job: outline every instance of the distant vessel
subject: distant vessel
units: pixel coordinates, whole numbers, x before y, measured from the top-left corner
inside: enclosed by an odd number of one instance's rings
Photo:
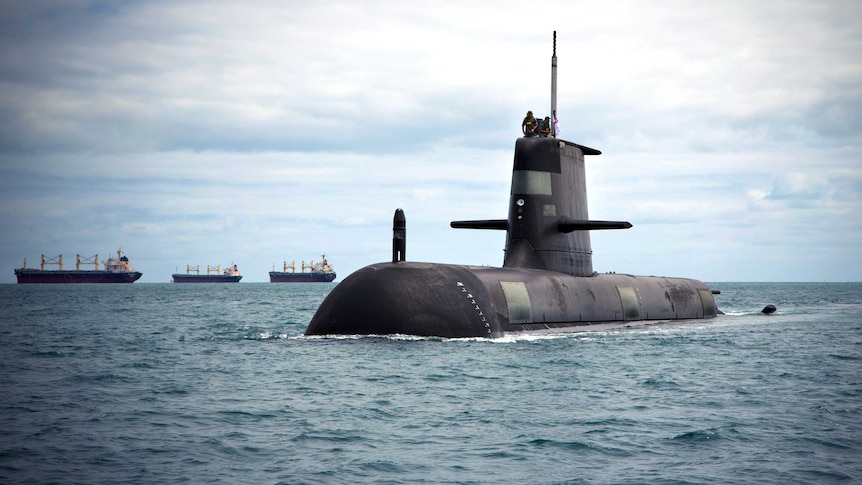
[[[214,268],[208,265],[206,274],[200,274],[200,265],[193,267],[187,265],[186,274],[177,273],[172,275],[173,283],[236,283],[240,281],[242,277],[236,264],[228,265],[222,272],[220,265]]]
[[[76,255],[76,270],[64,270],[62,254],[55,258],[47,258],[42,254],[40,269],[32,268],[27,268],[26,258],[22,267],[14,270],[18,284],[73,283],[132,283],[141,277],[142,273],[135,271],[129,259],[118,249],[116,258],[110,258],[104,262],[104,270],[99,270],[99,261],[98,254],[90,258],[82,259],[80,255]],[[45,270],[46,265],[56,265],[59,269]],[[81,269],[82,265],[93,265],[93,270]]]
[[[289,266],[284,261],[283,270],[279,272],[274,270],[269,273],[271,283],[292,283],[315,282],[331,282],[336,278],[336,274],[332,266],[330,266],[324,253],[321,263],[317,264],[312,261],[307,265],[303,260],[301,264],[301,272],[297,273],[296,268],[295,261]],[[309,272],[304,271],[309,268]],[[290,267],[291,271],[287,271]]]

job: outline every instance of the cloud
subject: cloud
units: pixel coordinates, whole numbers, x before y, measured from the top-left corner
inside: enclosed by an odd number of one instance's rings
[[[392,211],[399,206],[408,212],[410,256],[444,262],[499,264],[502,260],[503,233],[450,230],[449,220],[506,217],[513,145],[525,110],[549,112],[550,32],[558,30],[559,112],[565,138],[603,151],[586,161],[591,216],[632,221],[633,230],[593,234],[597,265],[620,271],[725,279],[856,279],[862,260],[847,245],[862,240],[858,214],[862,181],[858,162],[862,153],[862,41],[859,2],[737,1],[697,5],[673,1],[645,6],[633,1],[551,2],[533,10],[517,2],[433,1],[422,5],[375,0],[367,2],[114,2],[54,1],[0,5],[0,204],[0,281],[10,282],[17,260],[40,253],[111,251],[122,244],[148,281],[165,281],[177,265],[239,263],[248,281],[264,281],[273,260],[310,258],[325,250],[342,277],[357,267],[388,258]],[[818,264],[798,264],[802,255],[817,253]],[[575,19],[576,30],[559,24],[559,19]],[[769,260],[769,272],[759,272],[758,261]]]

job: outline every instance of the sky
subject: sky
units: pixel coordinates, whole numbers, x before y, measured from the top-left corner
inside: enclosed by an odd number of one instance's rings
[[[603,152],[585,158],[590,218],[630,221],[632,229],[591,233],[595,271],[696,278],[703,281],[862,281],[862,2],[773,0],[671,1],[602,0],[524,1],[160,1],[0,0],[0,283],[15,283],[13,269],[63,254],[66,268],[74,267],[75,254],[106,259],[120,247],[143,275],[138,283],[164,283],[187,266],[237,264],[246,282],[265,282],[272,267],[327,257],[341,280],[362,266],[391,260],[392,220],[396,208],[406,211],[408,261],[501,266],[506,232],[449,228],[452,220],[504,219],[507,215],[514,146],[526,111],[549,115],[553,31],[557,31],[559,137]]]

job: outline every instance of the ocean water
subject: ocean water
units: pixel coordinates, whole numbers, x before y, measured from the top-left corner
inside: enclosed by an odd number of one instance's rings
[[[162,484],[169,483],[274,484],[380,483],[535,484],[621,483],[862,483],[862,283],[711,283],[724,316],[711,320],[665,323],[605,332],[509,337],[497,340],[392,337],[306,338],[301,333],[332,284],[268,284],[182,285],[137,283],[130,285],[0,285],[0,483]],[[778,312],[767,316],[758,311],[771,302]]]

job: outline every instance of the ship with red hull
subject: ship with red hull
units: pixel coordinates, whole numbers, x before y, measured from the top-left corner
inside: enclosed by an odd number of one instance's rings
[[[271,283],[304,283],[321,282],[326,283],[331,282],[337,277],[334,269],[328,262],[325,255],[322,255],[322,261],[318,264],[313,261],[307,264],[302,260],[301,267],[301,272],[296,272],[295,260],[290,266],[284,262],[283,271],[274,271],[269,272]],[[304,271],[308,268],[309,272]]]
[[[173,283],[238,283],[242,278],[236,264],[230,264],[222,271],[219,265],[215,267],[207,266],[207,274],[200,274],[200,265],[193,267],[187,265],[186,273],[176,273],[172,275]]]
[[[40,268],[27,268],[25,259],[23,266],[14,270],[18,284],[57,284],[80,283],[131,283],[138,280],[142,276],[141,272],[135,271],[130,260],[118,250],[116,258],[110,258],[104,262],[104,270],[100,270],[98,254],[90,258],[82,259],[80,255],[76,255],[76,268],[72,270],[64,270],[62,254],[55,258],[47,258],[42,255]],[[93,265],[93,270],[81,269],[82,265]],[[56,265],[59,269],[45,269],[45,266]]]

